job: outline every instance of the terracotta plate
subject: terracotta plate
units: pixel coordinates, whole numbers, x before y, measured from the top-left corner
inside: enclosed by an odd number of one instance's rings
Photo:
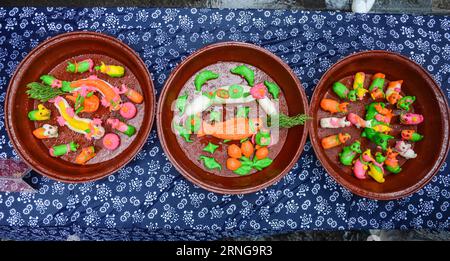
[[[312,145],[319,159],[329,174],[339,183],[354,193],[364,197],[383,200],[389,200],[404,197],[417,191],[431,180],[445,160],[449,149],[449,110],[446,98],[442,91],[430,75],[420,66],[407,58],[395,53],[383,51],[367,51],[351,55],[339,61],[324,74],[316,87],[311,101],[310,114],[314,119],[309,126]],[[350,168],[340,164],[337,153],[328,152],[322,148],[319,133],[324,130],[319,127],[319,120],[323,117],[321,113],[320,102],[323,97],[332,94],[331,87],[333,83],[347,76],[353,75],[359,71],[371,74],[383,72],[388,80],[398,80],[403,79],[402,92],[408,95],[416,96],[416,100],[413,106],[415,113],[424,114],[425,122],[417,126],[417,131],[425,136],[423,140],[416,143],[414,149],[419,156],[415,159],[408,160],[401,166],[403,170],[398,175],[390,174],[384,183],[380,184],[369,178],[365,180],[360,180],[352,176]],[[362,106],[357,114],[361,116],[366,115]],[[350,134],[356,134],[355,130]]]
[[[148,136],[152,126],[155,108],[155,101],[154,88],[148,71],[144,63],[136,53],[129,47],[115,38],[100,33],[88,32],[73,32],[56,36],[47,40],[31,51],[19,65],[11,79],[7,92],[5,105],[6,115],[6,126],[11,142],[22,159],[38,172],[51,178],[66,182],[85,182],[100,179],[118,170],[131,160],[144,144]],[[129,146],[113,159],[98,163],[81,166],[50,156],[47,149],[42,142],[36,139],[32,134],[35,124],[27,119],[27,112],[33,109],[34,101],[28,98],[25,92],[27,83],[39,80],[40,76],[49,72],[57,65],[64,61],[73,57],[86,55],[93,54],[106,56],[119,62],[129,69],[138,80],[144,99],[143,119],[135,138]]]
[[[255,174],[244,176],[222,176],[206,172],[196,165],[187,157],[178,143],[175,135],[171,129],[171,123],[173,116],[171,105],[177,98],[180,91],[188,80],[201,69],[209,65],[227,61],[244,63],[257,67],[274,79],[284,92],[287,102],[289,114],[294,115],[308,111],[307,99],[300,82],[290,68],[279,58],[270,52],[260,47],[250,44],[235,42],[223,42],[204,47],[185,59],[171,74],[166,82],[159,101],[157,112],[157,123],[159,136],[164,150],[171,161],[179,172],[196,185],[217,193],[238,194],[255,192],[272,184],[282,178],[295,164],[303,150],[307,135],[307,126],[298,126],[290,129],[283,147],[271,166]]]

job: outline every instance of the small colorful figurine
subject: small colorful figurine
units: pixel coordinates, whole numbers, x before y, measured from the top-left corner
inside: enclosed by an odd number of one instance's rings
[[[349,92],[349,90],[345,85],[340,82],[335,82],[332,87],[333,91],[337,94],[339,98],[344,99],[346,99]]]
[[[413,146],[403,141],[397,141],[396,144],[395,148],[396,150],[399,154],[400,155],[405,158],[408,159],[416,158],[417,156],[417,155],[411,147]]]
[[[418,133],[414,130],[402,130],[401,132],[401,136],[403,140],[406,140],[414,142],[421,141],[423,139],[423,135],[422,135]]]
[[[388,133],[393,129],[388,126],[383,124],[370,124],[372,125],[371,128],[377,132],[386,133]]]
[[[127,102],[122,104],[120,110],[120,114],[123,118],[127,119],[131,119],[135,117],[137,113],[137,109],[135,105],[134,104],[130,102]]]
[[[397,108],[402,109],[409,112],[411,104],[416,100],[416,97],[414,96],[403,96],[397,103]]]
[[[38,104],[38,109],[31,111],[28,114],[28,118],[33,121],[40,121],[49,120],[51,115],[51,111],[48,109],[42,104]]]
[[[102,61],[100,66],[95,66],[95,70],[114,78],[120,77],[124,77],[123,76],[125,72],[125,68],[123,66],[111,65],[107,65],[103,62]]]
[[[385,98],[385,95],[383,91],[383,88],[385,80],[385,75],[381,73],[375,73],[372,78],[372,82],[370,86],[369,85],[369,89],[372,99],[376,100],[377,99],[381,99]]]
[[[57,138],[58,136],[58,127],[56,126],[51,125],[47,124],[44,124],[42,127],[38,128],[33,131],[33,134],[36,138],[41,139]]]
[[[234,171],[240,168],[242,165],[241,161],[237,160],[239,159],[233,158],[228,158],[226,162],[226,166],[228,170]]]
[[[253,98],[258,99],[263,99],[267,94],[267,89],[264,84],[259,83],[251,88],[250,90],[250,94],[251,94]],[[222,95],[220,95],[220,90],[226,91],[225,89],[219,89],[215,92],[217,93],[216,95],[220,97],[220,96],[224,96]],[[225,92],[227,93],[229,92]]]
[[[186,128],[182,124],[178,124],[174,121],[172,121],[172,125],[174,133],[175,133],[184,139],[185,141],[190,143],[194,141],[191,140],[191,131]]]
[[[388,143],[389,140],[394,138],[393,136],[386,134],[378,132],[371,128],[365,128],[361,135],[362,137],[366,137],[377,145],[381,147],[384,152],[387,149]]]
[[[277,115],[278,115],[278,110],[276,105],[275,107],[275,102],[272,101],[267,95],[267,90],[264,84],[260,83],[251,88],[249,92],[253,98],[257,100],[259,105],[264,111],[267,114],[272,116]],[[233,102],[239,102],[239,99],[237,99]],[[246,98],[240,98],[241,100]]]
[[[353,88],[354,89],[363,88],[364,86],[365,77],[365,73],[363,72],[357,72],[354,77]]]
[[[211,157],[206,157],[208,156],[201,155],[199,158],[200,161],[202,161],[205,167],[210,170],[215,169],[222,170],[222,166],[217,162],[215,158]]]
[[[387,115],[377,114],[376,116],[375,114],[375,119],[380,122],[387,124],[390,124],[390,122],[392,118],[392,113],[391,115]]]
[[[351,138],[351,136],[347,133],[338,133],[340,134],[333,135],[326,137],[321,140],[322,147],[325,149],[329,149],[340,145],[345,143],[345,142]]]
[[[134,103],[138,104],[142,103],[144,98],[143,97],[140,93],[133,89],[128,88],[127,86],[123,84],[121,87],[120,92],[120,94],[123,94]]]
[[[353,88],[356,92],[356,96],[358,97],[358,100],[362,100],[367,92],[368,92],[368,90],[364,88],[365,74],[364,72],[357,72],[354,77]]]
[[[220,146],[213,143],[209,142],[208,143],[203,149],[203,151],[208,152],[212,154],[216,151],[217,147],[218,149],[219,147]]]
[[[371,177],[377,182],[380,183],[384,183],[385,181],[384,176],[384,172],[383,163],[379,163],[373,160],[373,161],[369,163],[369,169],[367,174]]]
[[[267,146],[271,145],[271,135],[269,130],[261,129],[257,134],[256,132],[255,139],[255,143],[260,146]]]
[[[373,136],[372,141],[377,145],[381,147],[384,152],[387,149],[388,143],[389,140],[394,138],[393,136],[386,134],[377,132],[376,135]]]
[[[73,141],[67,144],[56,145],[50,148],[49,151],[50,155],[53,157],[57,157],[65,155],[70,152],[74,152],[77,151],[79,145]]]
[[[353,144],[344,147],[341,153],[339,153],[339,158],[341,163],[346,166],[351,166],[352,163],[357,154],[363,153],[361,151],[361,150],[359,141],[355,141]]]
[[[352,101],[352,102],[357,100],[357,95],[356,90],[350,90],[347,96],[350,101]]]
[[[351,122],[346,120],[346,117],[336,118],[338,117],[327,117],[329,118],[324,118],[320,119],[320,124],[321,128],[341,128],[351,126]]]
[[[423,122],[424,120],[424,119],[423,115],[419,114],[411,113],[400,114],[400,122],[405,125],[417,125]]]
[[[392,110],[386,108],[384,103],[377,103],[372,107],[379,113],[375,115],[375,119],[381,122],[383,122],[389,124],[393,116]]]
[[[86,71],[92,72],[94,65],[94,61],[93,63],[92,59],[87,59],[79,62],[75,61],[72,63],[73,62],[68,62],[66,69],[67,72],[76,73],[81,73],[88,72]]]
[[[368,92],[367,89],[363,88],[359,88],[354,90],[356,93],[356,97],[359,99],[357,100],[362,100],[367,92]]]
[[[244,88],[241,86],[236,84],[232,84],[234,85],[229,86],[228,90],[230,98],[235,99],[241,98],[242,97],[244,92]],[[275,91],[280,89],[276,89],[277,85],[274,83],[269,82],[265,81],[265,84],[268,91],[270,89],[266,86],[271,86],[270,88],[274,94],[280,94]],[[276,85],[276,87],[274,86]]]
[[[107,149],[112,151],[113,150],[117,149],[120,145],[120,138],[117,134],[113,133],[109,133],[105,135],[102,140],[103,146]]]
[[[136,132],[136,128],[133,126],[132,125],[121,122],[119,119],[111,118],[107,120],[107,123],[111,125],[112,128],[128,136],[128,137],[132,137]]]
[[[356,178],[357,177],[359,179],[365,179],[367,178],[366,173],[368,169],[368,165],[373,159],[370,149],[368,149],[364,151],[360,156],[354,163],[353,168],[353,172]]]
[[[241,66],[237,66],[229,71],[231,71],[231,73],[239,75],[245,79],[249,85],[249,86],[253,86],[254,84],[254,72],[250,68],[245,65],[239,65]]]
[[[197,74],[194,80],[194,84],[196,89],[196,91],[200,92],[203,84],[210,80],[217,79],[219,76],[220,75],[209,70],[205,70]]]
[[[280,93],[280,89],[278,85],[276,83],[267,81],[264,81],[264,85],[266,86],[269,93],[271,94],[274,99],[278,99]],[[238,84],[237,86],[239,86]]]
[[[386,99],[387,99],[389,103],[393,105],[397,103],[400,98],[402,98],[402,96],[400,95],[402,83],[403,83],[403,80],[399,80],[397,81],[393,81],[389,82],[386,92]]]
[[[71,83],[67,81],[62,81],[57,79],[53,76],[51,75],[42,75],[40,78],[44,84],[45,84],[54,88],[58,88],[62,90],[64,92],[69,92],[73,91],[73,88],[71,87]]]
[[[397,157],[398,153],[393,151],[391,148],[388,148],[386,153],[385,168],[390,172],[396,174],[402,171],[401,167],[399,165]]]
[[[337,112],[347,113],[347,105],[349,104],[348,102],[340,103],[332,99],[330,99],[324,98],[323,100],[322,98],[320,105],[323,110],[333,113],[339,113]]]
[[[335,82],[332,87],[333,91],[342,99],[348,99],[351,101],[356,101],[356,91],[354,90],[350,90],[343,84],[339,82]]]
[[[96,156],[96,155],[94,146],[90,146],[82,149],[82,151],[77,156],[74,163],[82,165],[87,164],[85,163]]]
[[[392,110],[386,108],[384,103],[375,103],[373,106],[373,107],[379,114],[386,115],[390,115],[392,114]]]
[[[358,115],[353,113],[349,113],[347,117],[348,121],[350,122],[358,128],[363,128],[370,127],[370,121],[367,121],[363,119],[359,116]]]
[[[366,110],[365,120],[370,120],[374,119],[376,115],[380,113],[379,110],[384,110],[385,106],[385,104],[380,102],[373,102],[368,105],[365,106]]]
[[[386,155],[385,157],[381,152],[376,152],[375,157],[375,161],[378,163],[384,163],[386,159]]]

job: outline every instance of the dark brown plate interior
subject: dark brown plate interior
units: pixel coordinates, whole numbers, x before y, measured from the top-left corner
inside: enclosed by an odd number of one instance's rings
[[[250,44],[235,42],[223,42],[202,48],[183,61],[170,75],[161,94],[157,111],[157,123],[159,136],[164,150],[175,167],[191,182],[213,192],[235,194],[251,193],[271,185],[285,175],[294,165],[303,150],[307,134],[307,126],[298,126],[290,129],[283,148],[271,166],[253,175],[226,177],[213,174],[205,171],[191,162],[179,145],[175,135],[171,129],[171,123],[173,116],[171,105],[177,98],[181,89],[189,78],[203,68],[211,64],[223,61],[241,62],[255,66],[267,73],[282,89],[285,95],[290,115],[308,112],[307,100],[303,89],[298,79],[288,66],[279,58],[265,49]]]
[[[129,47],[115,38],[100,33],[88,32],[74,32],[56,36],[44,42],[30,52],[19,65],[11,79],[7,92],[6,103],[6,124],[9,136],[16,150],[22,158],[36,171],[51,178],[66,182],[85,182],[102,178],[118,170],[133,158],[136,153],[142,148],[150,132],[154,117],[155,103],[154,88],[148,71],[144,63],[136,53]],[[98,54],[110,57],[118,61],[131,70],[138,80],[143,93],[145,105],[144,118],[135,139],[127,149],[113,159],[96,164],[81,166],[50,156],[44,144],[33,136],[34,122],[28,121],[27,112],[33,109],[34,100],[29,100],[25,92],[27,83],[34,81],[38,81],[40,76],[47,73],[58,64],[69,58],[86,54]]]
[[[329,174],[339,183],[354,193],[364,197],[385,200],[400,198],[415,192],[428,183],[446,159],[449,146],[449,110],[446,98],[439,87],[429,74],[420,66],[407,58],[394,53],[383,51],[368,51],[351,55],[341,60],[334,65],[324,74],[316,87],[310,105],[310,114],[314,119],[309,126],[312,145],[319,159]],[[329,91],[333,83],[347,76],[353,75],[359,71],[371,74],[379,72],[385,73],[388,80],[398,80],[403,79],[402,92],[408,95],[416,96],[416,101],[413,105],[415,113],[424,114],[425,122],[417,126],[417,131],[425,136],[424,140],[415,144],[414,149],[419,157],[406,161],[402,166],[402,172],[396,175],[389,175],[382,185],[370,179],[360,180],[351,175],[350,167],[341,165],[336,153],[328,153],[321,147],[320,138],[324,136],[324,130],[320,128],[319,121],[324,115],[320,107],[320,100],[331,95]],[[356,113],[361,116],[365,116],[365,110]],[[327,113],[327,117],[332,116]]]

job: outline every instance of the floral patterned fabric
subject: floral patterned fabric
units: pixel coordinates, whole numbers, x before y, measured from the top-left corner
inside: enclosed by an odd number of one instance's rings
[[[301,157],[292,170],[278,183],[256,193],[236,196],[214,194],[192,185],[178,173],[164,155],[154,129],[144,147],[132,162],[116,173],[100,181],[83,184],[63,184],[31,172],[28,178],[38,193],[0,193],[0,237],[31,240],[48,239],[66,239],[68,235],[77,234],[81,239],[122,240],[153,239],[184,239],[188,240],[211,239],[233,236],[256,235],[297,230],[309,230],[421,228],[450,229],[450,180],[448,160],[428,185],[410,197],[393,201],[375,201],[356,196],[337,184],[323,169],[308,142]],[[151,72],[158,92],[173,68],[192,52],[205,45],[222,41],[241,41],[255,43],[278,55],[291,66],[302,82],[309,97],[322,74],[340,58],[358,51],[376,49],[390,50],[407,56],[429,70],[450,99],[450,16],[385,15],[375,14],[364,15],[348,13],[268,10],[163,9],[115,8],[0,8],[0,158],[17,158],[5,131],[3,103],[8,82],[17,65],[27,53],[45,39],[66,32],[81,30],[99,31],[117,37],[139,53]]]

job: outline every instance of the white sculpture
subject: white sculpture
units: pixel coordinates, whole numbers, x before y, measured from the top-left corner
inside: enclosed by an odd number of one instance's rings
[[[352,5],[352,11],[355,13],[368,13],[371,9],[373,6],[375,2],[375,0],[353,0]]]
[[[403,157],[407,159],[417,158],[417,155],[411,147],[412,145],[407,143],[403,141],[397,141],[396,143],[395,150]]]
[[[351,122],[347,121],[346,118],[346,117],[339,118],[335,117],[331,117],[327,118],[324,118],[320,119],[320,124],[321,128],[340,128],[347,127],[351,125]]]

